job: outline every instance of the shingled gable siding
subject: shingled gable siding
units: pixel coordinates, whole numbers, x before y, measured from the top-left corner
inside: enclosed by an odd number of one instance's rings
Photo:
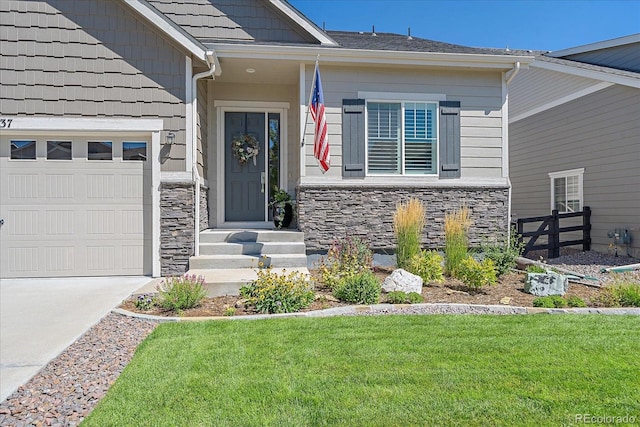
[[[302,35],[290,24],[286,22],[284,16],[273,8],[269,7],[268,2],[257,0],[217,0],[213,2],[209,0],[186,0],[178,3],[173,0],[149,0],[150,3],[196,38],[204,40],[211,39],[282,42],[293,43],[315,43],[314,39],[307,35]]]
[[[22,116],[164,118],[164,130],[176,133],[175,143],[161,150],[163,171],[185,170],[185,55],[114,0],[69,0],[25,1],[1,0],[0,5],[0,43],[2,50],[0,57],[0,76],[2,87],[0,94],[0,114]],[[178,205],[193,217],[193,195],[190,199],[182,193],[193,192],[193,188],[179,188],[175,186],[161,186],[162,205],[161,210],[162,231],[162,273],[183,271],[186,265],[179,257],[184,251],[193,251],[193,237],[185,234],[190,228],[189,217],[177,217],[172,213],[173,206]]]
[[[366,186],[359,184],[348,186],[332,187],[310,185],[299,189],[298,198],[298,220],[300,230],[304,232],[306,245],[309,251],[325,252],[336,238],[347,236],[359,236],[371,242],[372,249],[381,250],[393,250],[395,246],[395,238],[393,232],[393,213],[397,204],[412,197],[420,199],[426,207],[426,226],[422,238],[423,248],[442,248],[444,244],[443,218],[446,213],[465,205],[470,208],[473,225],[470,229],[470,245],[477,246],[485,239],[493,239],[506,233],[508,221],[508,187],[451,187],[445,188],[429,186]]]

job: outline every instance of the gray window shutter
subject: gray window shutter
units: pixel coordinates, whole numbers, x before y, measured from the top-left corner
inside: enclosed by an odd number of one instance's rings
[[[439,105],[440,115],[440,129],[439,133],[440,139],[440,169],[439,174],[440,178],[458,178],[461,176],[460,157],[460,101],[440,101]]]
[[[365,177],[365,172],[365,99],[343,99],[342,114],[342,151],[343,177]]]

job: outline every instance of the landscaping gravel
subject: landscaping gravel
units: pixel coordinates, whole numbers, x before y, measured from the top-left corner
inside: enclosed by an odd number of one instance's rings
[[[21,387],[0,404],[0,426],[76,426],[83,420],[105,394],[132,358],[136,348],[156,326],[157,322],[128,317],[111,313],[91,328],[74,343],[48,364],[26,384]]]
[[[590,276],[595,277],[605,284],[615,276],[610,273],[602,273],[601,270],[608,267],[621,266],[640,263],[640,260],[625,256],[620,256],[616,257],[612,255],[602,254],[592,251],[585,252],[573,250],[566,250],[559,258],[546,259],[546,251],[538,251],[527,254],[526,258],[538,261],[542,258],[544,263],[577,273]],[[630,274],[637,280],[640,280],[640,271],[636,271]]]
[[[131,359],[137,347],[157,325],[157,321],[135,318],[112,313],[106,316],[25,384],[0,404],[0,426],[76,426],[83,420],[105,394]],[[601,268],[639,263],[636,259],[625,257],[614,257],[591,252],[566,252],[559,258],[546,260],[549,265],[555,265],[578,273],[591,275],[605,281],[611,278],[610,274],[600,272]],[[494,314],[521,314],[522,309],[515,307],[476,307],[464,304],[435,304],[401,308],[405,314],[481,314],[490,312]],[[398,314],[397,310],[382,306],[378,310],[357,313],[363,315]],[[528,258],[538,260],[541,254],[529,254]],[[640,281],[640,271],[633,275]]]

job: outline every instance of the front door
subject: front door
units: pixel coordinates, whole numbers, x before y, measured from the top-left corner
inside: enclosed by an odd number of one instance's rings
[[[265,184],[266,180],[265,141],[266,128],[265,121],[265,113],[237,112],[225,112],[225,222],[260,222],[266,220],[266,203]],[[248,136],[254,138],[259,146],[259,153],[255,158],[251,158],[244,162],[239,159],[234,152],[232,145],[235,139]]]

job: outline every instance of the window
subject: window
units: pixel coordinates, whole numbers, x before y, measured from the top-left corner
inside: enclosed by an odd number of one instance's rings
[[[373,174],[435,174],[437,170],[437,104],[422,102],[368,102],[367,107],[367,131],[368,141],[367,145],[368,173]]]
[[[560,213],[578,212],[582,210],[583,202],[583,178],[584,168],[550,173],[549,174],[551,181],[551,209],[556,210]]]
[[[36,141],[30,140],[12,140],[11,145],[10,158],[17,160],[23,160],[28,159],[32,160],[36,159]]]
[[[123,160],[128,161],[144,161],[147,159],[147,155],[146,150],[147,146],[146,142],[123,142]]]
[[[47,141],[47,160],[72,160],[72,145],[71,141]]]
[[[108,142],[88,142],[88,151],[87,156],[88,160],[112,160],[112,142]]]

